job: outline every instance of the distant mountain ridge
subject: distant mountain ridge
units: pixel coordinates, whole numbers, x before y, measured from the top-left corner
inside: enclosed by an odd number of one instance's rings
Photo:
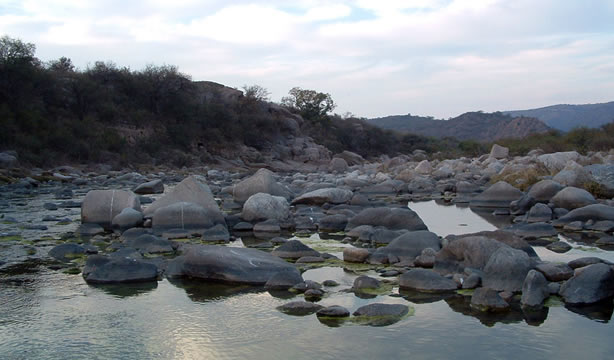
[[[493,113],[469,112],[448,120],[438,120],[431,117],[414,116],[410,114],[383,117],[366,120],[371,124],[382,128],[406,132],[438,138],[453,137],[460,140],[493,141],[503,138],[520,138],[535,133],[542,133],[551,130],[548,126],[538,119],[526,117],[512,117],[499,112]]]
[[[613,102],[590,104],[577,105],[561,104],[534,109],[524,110],[506,111],[503,113],[513,116],[535,117],[553,128],[564,131],[568,131],[576,127],[587,126],[585,127],[595,128],[607,123],[614,121],[614,100]]]

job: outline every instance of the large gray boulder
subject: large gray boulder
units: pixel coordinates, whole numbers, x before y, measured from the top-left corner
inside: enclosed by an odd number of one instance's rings
[[[264,193],[258,193],[249,197],[249,199],[244,203],[241,217],[247,221],[253,221],[273,219],[279,220],[281,221],[287,219],[289,215],[289,205],[287,201],[284,197],[271,195]]]
[[[209,187],[206,183],[203,177],[191,175],[186,178],[174,187],[172,191],[164,195],[146,208],[144,212],[145,217],[152,217],[156,211],[161,208],[178,203],[183,202],[193,203],[205,209],[211,213],[217,213],[216,218],[224,217],[223,216],[219,208]]]
[[[153,235],[149,234],[144,234],[132,239],[127,241],[126,245],[139,251],[142,253],[158,254],[161,253],[169,253],[174,251],[171,241],[157,237]]]
[[[427,292],[455,291],[458,287],[457,283],[451,279],[446,278],[431,270],[423,269],[413,269],[399,276],[399,287],[402,289],[406,289]]]
[[[548,288],[548,282],[542,273],[535,270],[530,270],[523,283],[522,290],[521,304],[526,307],[540,307],[544,301],[550,294]]]
[[[537,161],[544,165],[551,173],[555,173],[561,170],[571,161],[576,161],[580,159],[580,154],[575,151],[570,151],[568,152],[561,152],[546,154],[541,155],[537,157]]]
[[[165,231],[172,229],[179,229],[188,230],[193,232],[202,234],[203,231],[219,224],[225,225],[225,220],[218,209],[211,210],[200,206],[194,203],[184,202],[178,202],[164,207],[158,208],[153,215],[152,222],[153,231],[157,234],[161,234]]]
[[[271,252],[272,255],[277,256],[284,259],[298,259],[302,257],[309,256],[320,256],[320,253],[316,251],[304,244],[298,240],[289,240]]]
[[[614,221],[614,207],[601,204],[594,204],[579,208],[573,210],[561,217],[557,220],[552,223],[558,225],[569,223],[576,221],[586,221],[590,220],[597,221],[603,221],[605,220]]]
[[[536,265],[536,270],[542,273],[548,281],[557,282],[567,280],[573,276],[574,272],[572,268],[568,265],[563,263],[562,264],[546,262]]]
[[[483,286],[501,291],[507,291],[516,292],[522,290],[523,283],[529,271],[532,269],[533,265],[528,255],[521,250],[513,249],[507,246],[502,246],[491,255],[483,270],[484,274],[482,280]]]
[[[280,196],[288,199],[292,197],[292,192],[287,188],[276,181],[274,177],[274,173],[267,169],[261,168],[253,175],[234,185],[233,190],[233,197],[235,201],[242,203],[248,200],[250,196],[259,193],[267,193],[276,196]]]
[[[334,155],[335,158],[341,158],[345,160],[349,166],[362,164],[366,161],[365,160],[361,155],[346,150],[338,154]]]
[[[589,182],[593,180],[589,172],[580,165],[574,161],[572,161],[565,166],[566,167],[559,172],[551,179],[563,185],[570,186],[580,187]]]
[[[138,282],[155,281],[157,278],[157,268],[155,265],[134,259],[124,258],[117,258],[113,259],[97,256],[88,258],[83,273],[86,282],[91,283],[115,283]]]
[[[330,161],[329,166],[329,171],[335,173],[343,173],[347,171],[348,169],[348,164],[345,159],[339,157],[335,157]]]
[[[594,181],[601,185],[603,189],[609,197],[614,197],[614,164],[592,164],[594,165],[585,166],[585,168],[589,173]]]
[[[131,208],[138,211],[141,210],[139,198],[132,191],[114,190],[91,190],[86,194],[81,206],[81,223],[92,223],[100,225],[106,228],[110,228],[113,218],[120,213],[126,208]]]
[[[542,203],[548,203],[558,192],[565,187],[561,184],[552,180],[541,180],[533,185],[528,191],[528,195],[535,199],[535,201]]]
[[[123,231],[130,228],[140,226],[143,222],[143,213],[132,208],[125,208],[117,215],[113,218],[112,223],[112,227]]]
[[[168,264],[167,277],[179,277],[184,276],[208,280],[242,284],[263,285],[277,274],[287,272],[300,274],[296,267],[280,258],[259,250],[247,248],[236,248],[212,245],[196,245],[188,248],[185,254],[176,258]]]
[[[614,271],[611,266],[601,263],[586,266],[582,268],[576,269],[574,276],[563,284],[559,292],[566,303],[573,304],[589,304],[601,301],[614,296]]]
[[[387,246],[378,248],[375,253],[378,255],[382,254],[395,256],[401,260],[412,260],[421,254],[424,249],[429,248],[437,251],[441,248],[440,239],[436,234],[428,231],[410,231],[398,237],[391,242]]]
[[[527,222],[533,223],[536,222],[544,222],[552,220],[552,209],[547,205],[543,203],[537,203],[530,209],[527,215]]]
[[[336,188],[322,188],[301,195],[296,198],[292,201],[292,204],[298,204],[321,205],[325,203],[336,204],[341,204],[349,202],[353,198],[353,193],[351,190]]]
[[[507,157],[509,153],[509,148],[501,146],[497,144],[493,144],[489,157],[497,159],[502,159],[507,158]]]
[[[523,192],[504,181],[499,181],[491,186],[482,193],[473,198],[470,202],[470,207],[500,208],[508,208],[511,202],[519,199],[523,196]]]
[[[377,208],[368,208],[363,210],[355,216],[351,218],[345,230],[350,230],[360,225],[383,226],[390,230],[401,230],[405,229],[411,231],[424,230],[428,230],[427,227],[415,212],[406,208],[395,208],[379,207]]]
[[[570,186],[563,189],[556,194],[551,200],[555,207],[571,210],[593,204],[597,202],[593,196],[586,190]]]

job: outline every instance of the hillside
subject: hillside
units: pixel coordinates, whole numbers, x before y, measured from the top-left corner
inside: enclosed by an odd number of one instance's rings
[[[534,109],[510,111],[503,112],[514,117],[518,116],[533,117],[539,119],[551,127],[563,131],[568,131],[576,127],[583,127],[596,128],[607,123],[614,121],[614,102],[592,104],[576,105],[571,105],[563,104]]]
[[[525,117],[513,118],[498,112],[494,113],[470,112],[449,120],[437,120],[430,117],[425,117],[406,115],[389,116],[381,118],[369,119],[369,123],[382,128],[412,133],[420,135],[439,138],[454,137],[460,140],[473,140],[487,142],[503,138],[521,138],[530,134],[547,132],[550,128],[537,119]]]

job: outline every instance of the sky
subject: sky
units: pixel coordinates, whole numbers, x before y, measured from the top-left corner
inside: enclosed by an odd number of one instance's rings
[[[496,111],[526,109],[563,103],[576,104],[614,101],[614,0],[301,0],[297,1],[139,0],[72,1],[68,0],[0,0],[0,34],[36,44],[38,58],[46,62],[66,55],[78,68],[85,69],[96,61],[108,61],[137,70],[148,64],[175,65],[194,80],[210,80],[235,88],[256,84],[270,90],[272,101],[278,101],[295,86],[331,94],[337,106],[335,112],[341,114],[348,112],[361,117],[375,117],[407,113],[444,118],[454,117],[468,111]]]

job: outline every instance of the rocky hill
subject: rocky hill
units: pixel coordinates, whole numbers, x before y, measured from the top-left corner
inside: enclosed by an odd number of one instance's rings
[[[600,126],[614,121],[614,100],[613,102],[592,104],[576,105],[563,104],[534,109],[525,110],[507,111],[503,113],[513,116],[532,117],[539,119],[551,127],[563,131],[568,131],[576,127],[583,127],[596,128]]]
[[[520,138],[530,134],[547,132],[550,128],[541,121],[534,118],[524,117],[512,117],[499,112],[493,113],[469,112],[449,120],[438,120],[431,117],[412,116],[411,114],[369,119],[369,123],[382,128],[400,131],[438,138],[453,137],[461,140],[492,141],[503,138]]]

